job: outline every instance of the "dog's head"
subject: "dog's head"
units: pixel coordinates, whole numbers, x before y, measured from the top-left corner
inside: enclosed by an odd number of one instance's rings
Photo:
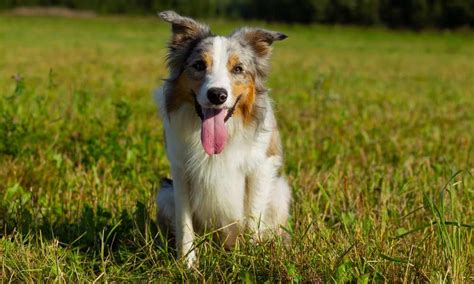
[[[219,154],[224,148],[227,138],[226,122],[232,117],[240,116],[246,124],[252,120],[252,113],[256,96],[265,92],[263,81],[267,74],[272,42],[287,38],[286,34],[257,28],[242,28],[225,37],[213,35],[209,27],[190,18],[181,16],[171,10],[159,13],[161,19],[172,24],[172,37],[169,43],[168,64],[170,71],[169,81],[173,87],[172,92],[167,99],[166,106],[168,112],[178,108],[183,103],[191,103],[195,105],[197,113],[202,121],[201,138],[204,149],[208,154]]]

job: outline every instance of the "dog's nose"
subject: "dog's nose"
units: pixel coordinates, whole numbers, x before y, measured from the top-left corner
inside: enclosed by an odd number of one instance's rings
[[[210,102],[215,105],[219,105],[223,104],[226,100],[228,95],[227,91],[223,88],[210,88],[207,92],[207,96]]]

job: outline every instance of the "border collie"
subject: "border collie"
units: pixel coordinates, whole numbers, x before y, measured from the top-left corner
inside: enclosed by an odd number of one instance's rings
[[[167,155],[171,165],[172,180],[163,180],[157,197],[158,223],[162,229],[167,229],[175,238],[178,255],[190,267],[196,262],[196,254],[193,242],[196,233],[203,233],[210,230],[216,230],[220,239],[226,247],[232,247],[241,233],[248,232],[257,240],[271,232],[281,233],[281,227],[287,223],[291,198],[291,190],[285,178],[278,173],[282,162],[282,150],[278,128],[264,81],[268,73],[272,42],[286,39],[286,34],[257,28],[241,28],[226,36],[213,35],[209,27],[190,18],[181,16],[171,10],[158,13],[162,19],[171,24],[172,32],[167,59],[169,75],[163,86],[155,91],[155,98],[163,121]]]

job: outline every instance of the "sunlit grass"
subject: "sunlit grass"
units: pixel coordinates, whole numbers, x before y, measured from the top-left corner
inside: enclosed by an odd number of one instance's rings
[[[173,250],[162,243],[153,220],[156,209],[153,199],[161,177],[169,175],[169,167],[164,153],[162,131],[150,93],[166,74],[164,63],[165,43],[169,36],[169,28],[156,19],[111,17],[94,19],[20,18],[0,16],[0,254],[2,279],[24,281],[120,281],[178,279],[221,281],[355,281],[398,282],[429,281],[474,282],[474,166],[474,40],[470,33],[420,33],[337,27],[272,25],[267,27],[284,31],[290,38],[275,44],[272,73],[268,83],[271,88],[286,154],[285,170],[294,190],[291,222],[287,229],[292,237],[288,244],[277,240],[256,244],[242,241],[234,251],[226,251],[206,236],[197,240],[200,266],[189,272],[174,257]],[[217,32],[228,32],[241,24],[216,21],[212,24]]]

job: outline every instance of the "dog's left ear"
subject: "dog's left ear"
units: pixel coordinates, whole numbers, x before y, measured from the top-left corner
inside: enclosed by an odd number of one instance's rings
[[[286,39],[288,36],[280,32],[273,31],[257,28],[242,28],[233,32],[231,36],[237,38],[245,43],[250,45],[258,56],[265,57],[269,56],[271,52],[271,46],[274,41],[280,41]]]
[[[168,66],[171,74],[170,77],[172,79],[177,77],[181,71],[181,69],[187,57],[196,44],[201,40],[211,35],[211,32],[209,27],[190,18],[182,16],[173,11],[163,11],[158,14],[160,18],[169,23],[171,23],[172,31],[172,36],[168,46],[169,51],[167,59]]]
[[[210,29],[208,26],[198,22],[191,18],[182,16],[173,11],[163,11],[158,14],[160,18],[169,23],[171,23],[172,29],[172,38],[170,44],[170,48],[177,48],[185,46],[190,44],[195,41],[203,38],[210,35]]]

